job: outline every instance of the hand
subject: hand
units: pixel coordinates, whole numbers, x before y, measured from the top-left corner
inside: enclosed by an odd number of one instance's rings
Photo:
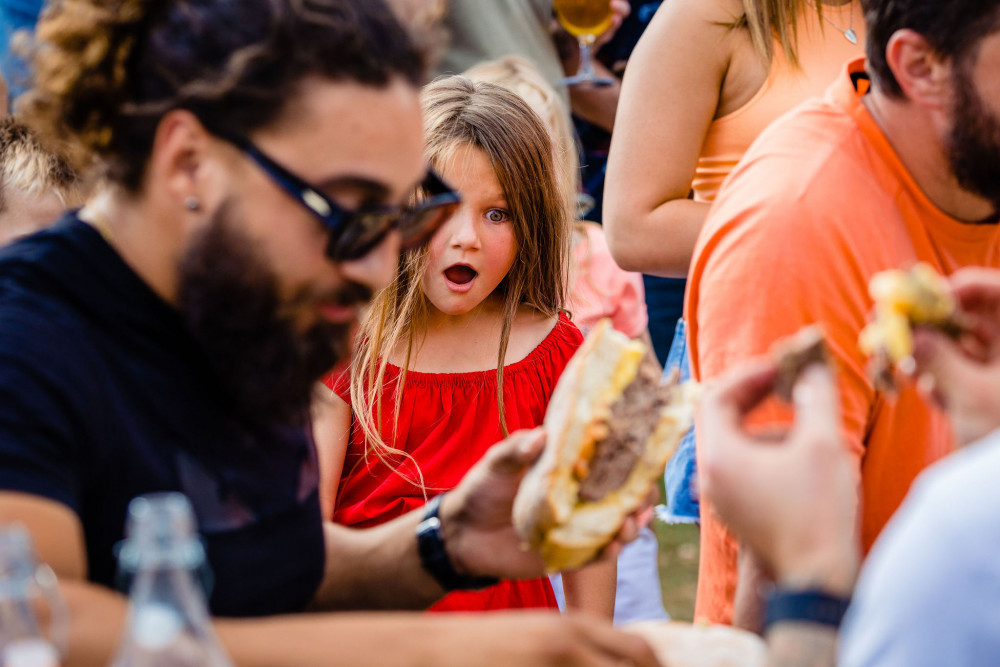
[[[626,18],[630,15],[631,9],[631,4],[626,0],[610,0],[611,9],[613,14],[611,26],[604,32],[597,36],[593,47],[595,52],[612,39]]]
[[[538,458],[544,446],[544,430],[538,428],[528,431],[519,431],[495,446],[470,470],[456,488],[443,498],[440,513],[445,544],[454,567],[459,574],[494,576],[507,579],[519,579],[543,576],[545,572],[543,561],[536,552],[523,550],[521,539],[512,525],[512,506],[523,475]],[[599,560],[615,559],[625,544],[637,538],[641,527],[649,523],[658,494],[654,489],[640,508],[626,518],[616,538],[602,550]]]
[[[793,391],[796,410],[795,426],[783,434],[752,435],[743,426],[745,416],[772,392],[777,370],[773,360],[765,358],[742,365],[713,388],[702,404],[698,432],[703,491],[728,526],[749,546],[783,585],[801,587],[818,586],[842,595],[851,591],[857,571],[858,555],[855,516],[857,501],[856,479],[842,441],[837,387],[828,369],[817,366],[808,368]]]
[[[505,667],[516,664],[520,667],[565,666],[616,666],[656,667],[660,664],[648,644],[637,635],[616,631],[608,621],[583,614],[528,611],[515,612],[497,612],[486,615],[437,615],[434,626],[428,625],[423,644],[434,648],[442,647],[441,654],[430,655],[429,665],[475,665]],[[434,637],[440,637],[441,641],[435,644]]]
[[[553,16],[550,26],[550,31],[564,71],[568,75],[575,73],[579,67],[579,50],[576,38],[566,31]],[[610,0],[612,15],[611,23],[609,28],[596,37],[592,47],[594,54],[613,38],[625,19],[630,15],[632,5],[626,0]]]
[[[954,341],[940,332],[928,329],[919,329],[914,332],[914,371],[918,378],[917,389],[948,411],[958,445],[965,445],[980,439],[1000,426],[1000,271],[980,268],[970,268],[956,272],[950,280],[954,294],[963,313],[967,331]]]

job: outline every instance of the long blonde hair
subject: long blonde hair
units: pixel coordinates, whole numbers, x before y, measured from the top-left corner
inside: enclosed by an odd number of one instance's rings
[[[736,28],[747,27],[754,49],[763,62],[770,65],[775,53],[775,41],[777,41],[789,63],[796,67],[799,65],[798,50],[798,26],[800,17],[807,12],[817,12],[822,20],[822,0],[743,0],[744,13],[732,26]]]
[[[569,217],[553,160],[552,141],[540,118],[518,95],[500,86],[470,80],[458,75],[432,81],[422,92],[426,160],[440,169],[462,145],[481,150],[490,160],[508,207],[518,250],[513,265],[498,287],[503,296],[503,320],[497,360],[497,402],[502,433],[509,434],[504,417],[503,366],[513,321],[522,306],[552,318],[562,312],[565,302],[569,240]],[[427,261],[427,251],[419,250],[401,255],[397,279],[375,297],[358,335],[359,346],[352,365],[351,396],[356,425],[364,432],[366,455],[373,453],[395,471],[400,460],[413,460],[403,451],[388,444],[395,440],[406,375],[421,334],[425,329],[429,307],[421,285]],[[395,388],[395,407],[391,433],[382,433],[382,408],[389,354],[401,355],[403,361]]]
[[[565,193],[571,219],[575,217],[580,170],[579,150],[568,111],[558,93],[531,62],[520,56],[509,55],[498,59],[480,63],[467,70],[463,75],[472,80],[496,84],[517,93],[541,118],[551,133],[555,164],[560,176],[560,185]]]

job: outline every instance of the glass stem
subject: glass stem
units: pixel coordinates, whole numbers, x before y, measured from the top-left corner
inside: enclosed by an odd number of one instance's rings
[[[580,62],[577,77],[590,82],[596,78],[593,66],[593,51],[592,46],[596,40],[596,36],[591,34],[586,34],[579,36],[578,40],[580,51]]]

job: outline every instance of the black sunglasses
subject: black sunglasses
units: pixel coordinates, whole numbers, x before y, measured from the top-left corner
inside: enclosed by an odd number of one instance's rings
[[[311,212],[331,233],[325,254],[334,261],[346,261],[363,257],[379,244],[390,230],[400,230],[404,250],[416,249],[427,243],[441,224],[453,214],[461,201],[460,196],[430,169],[419,189],[420,199],[413,206],[388,206],[364,207],[348,211],[266,155],[245,137],[213,132],[218,137],[238,147],[259,166],[294,199]]]

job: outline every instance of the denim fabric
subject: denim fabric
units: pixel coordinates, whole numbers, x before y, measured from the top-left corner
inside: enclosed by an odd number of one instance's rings
[[[699,519],[699,505],[696,488],[697,471],[695,456],[695,434],[693,426],[684,436],[677,450],[667,465],[664,477],[665,489],[665,505],[657,506],[657,517],[668,523],[697,523]],[[682,318],[677,324],[665,367],[665,376],[675,369],[679,369],[681,382],[690,379],[690,365],[686,337],[686,323]]]

